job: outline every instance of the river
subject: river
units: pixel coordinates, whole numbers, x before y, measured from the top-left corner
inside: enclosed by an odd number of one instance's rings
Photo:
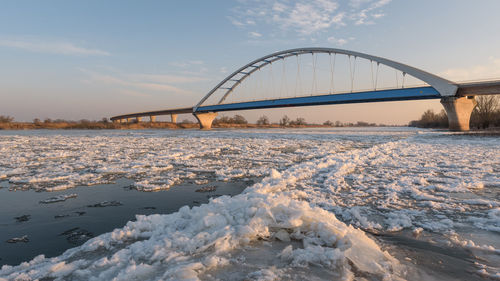
[[[0,131],[0,240],[0,280],[111,280],[318,280],[388,279],[403,280],[477,280],[500,279],[500,142],[498,136],[472,136],[441,131],[394,127],[388,128],[223,129],[209,131],[187,130],[72,130]]]

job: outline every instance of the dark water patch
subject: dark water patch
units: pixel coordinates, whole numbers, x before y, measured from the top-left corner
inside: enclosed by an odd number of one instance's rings
[[[474,265],[475,257],[467,249],[451,246],[443,242],[445,239],[441,236],[437,234],[426,234],[416,238],[409,230],[395,233],[382,233],[374,234],[377,240],[381,241],[386,247],[390,254],[409,268],[407,279],[410,280],[485,280],[476,274],[477,269]]]
[[[166,214],[175,212],[184,205],[194,206],[209,202],[207,195],[213,196],[228,195],[232,196],[240,193],[252,182],[221,182],[213,181],[203,185],[187,184],[172,187],[168,190],[153,192],[142,192],[128,188],[134,181],[126,179],[118,179],[115,184],[110,184],[90,186],[81,186],[67,190],[52,192],[37,192],[33,190],[19,191],[11,191],[7,188],[0,189],[0,242],[0,264],[16,265],[24,261],[30,260],[38,255],[43,254],[47,257],[58,256],[68,249],[84,243],[88,239],[124,226],[128,221],[135,220],[135,215]],[[70,194],[77,194],[77,196],[65,201],[60,201],[48,204],[40,204],[39,202],[48,198],[48,194],[55,196],[60,196]],[[29,243],[6,243],[8,239],[25,236],[29,237]],[[196,192],[199,188],[216,186],[217,194]],[[29,215],[29,221],[17,222],[14,218]],[[60,235],[71,229],[76,229],[73,234]],[[112,206],[117,202],[121,202],[120,206]]]

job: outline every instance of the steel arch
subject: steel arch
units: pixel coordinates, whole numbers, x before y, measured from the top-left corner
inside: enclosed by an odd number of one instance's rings
[[[199,107],[216,91],[222,87],[225,83],[231,80],[236,82],[229,88],[221,99],[218,104],[222,103],[229,94],[244,80],[256,71],[261,68],[278,60],[292,56],[313,53],[320,53],[339,54],[363,58],[372,61],[385,65],[417,78],[428,84],[436,90],[444,97],[449,96],[455,96],[458,89],[457,85],[450,81],[433,74],[408,65],[384,58],[358,52],[348,50],[332,48],[309,47],[307,48],[300,48],[292,49],[276,52],[266,56],[257,59],[243,66],[228,76],[218,84],[193,107],[193,112],[196,112]],[[233,79],[236,75],[243,74],[241,78],[237,79]],[[247,72],[243,71],[251,67],[252,69]]]

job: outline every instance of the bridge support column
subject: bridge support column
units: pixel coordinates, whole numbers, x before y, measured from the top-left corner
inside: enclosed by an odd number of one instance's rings
[[[207,130],[211,129],[212,123],[215,118],[216,118],[217,114],[216,112],[210,112],[206,113],[193,113],[197,120],[198,120],[200,127],[200,129],[204,129]]]
[[[131,118],[126,118],[126,122],[129,123],[131,123]]]
[[[469,125],[471,114],[473,110],[477,103],[474,96],[469,96],[465,97],[446,97],[441,99],[441,103],[444,107],[447,114],[449,125],[449,129],[455,131],[467,131],[470,129]]]
[[[171,114],[171,121],[172,123],[176,123],[177,119],[177,114]]]
[[[149,116],[150,120],[151,124],[152,123],[156,122],[156,116]]]
[[[138,123],[140,123],[142,119],[142,117],[136,117],[137,124]]]

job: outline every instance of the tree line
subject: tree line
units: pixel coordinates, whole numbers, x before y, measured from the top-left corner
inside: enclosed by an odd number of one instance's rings
[[[470,128],[485,129],[491,127],[500,127],[500,96],[496,95],[486,95],[482,96],[476,96],[477,104],[471,115],[470,122]],[[409,126],[413,127],[430,128],[448,128],[448,120],[447,115],[444,109],[437,113],[430,109],[423,113],[419,120],[410,121]]]

